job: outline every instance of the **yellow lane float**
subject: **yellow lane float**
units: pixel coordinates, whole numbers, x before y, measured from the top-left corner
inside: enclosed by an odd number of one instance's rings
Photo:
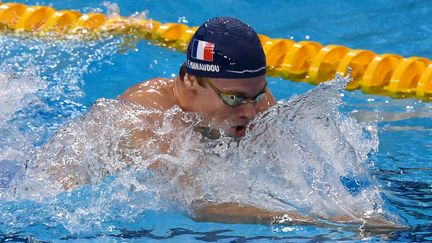
[[[332,79],[336,73],[344,76],[350,66],[352,70],[352,81],[345,87],[350,90],[360,89],[365,93],[372,94],[387,95],[394,98],[405,98],[414,97],[427,101],[432,101],[432,61],[422,57],[414,57],[404,58],[395,54],[377,54],[368,50],[356,50],[340,45],[325,45],[312,41],[303,41],[297,42],[287,39],[275,39],[259,34],[267,60],[268,75],[295,81],[307,82],[315,84]],[[65,10],[59,11],[47,6],[28,6],[18,3],[0,3],[0,30],[7,32],[13,31],[22,33],[47,34],[70,35],[107,33],[117,35],[132,35],[136,38],[143,38],[151,40],[160,45],[185,51],[190,40],[197,28],[178,23],[161,23],[155,20],[116,16],[110,17],[100,13],[91,13],[83,14],[76,11]]]

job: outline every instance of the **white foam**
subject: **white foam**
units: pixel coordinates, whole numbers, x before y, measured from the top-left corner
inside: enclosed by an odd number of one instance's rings
[[[89,71],[89,66],[95,62],[99,62],[114,54],[120,48],[118,39],[108,38],[104,40],[83,42],[78,39],[54,39],[48,42],[40,39],[11,34],[0,36],[0,44],[1,48],[0,57],[0,168],[23,167],[28,156],[32,154],[34,149],[45,142],[57,129],[72,118],[81,114],[87,109],[79,102],[83,95],[82,87],[83,83],[82,76]],[[17,171],[0,170],[0,194],[4,186],[8,184],[11,176]]]
[[[35,95],[38,91],[46,88],[46,83],[38,77],[31,76],[32,69],[27,69],[23,75],[18,75],[11,72],[0,72],[0,121],[6,121],[16,111],[30,104],[30,103],[39,102],[39,98]]]

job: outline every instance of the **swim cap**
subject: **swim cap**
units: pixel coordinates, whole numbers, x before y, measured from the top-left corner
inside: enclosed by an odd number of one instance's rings
[[[250,78],[264,75],[266,71],[266,61],[264,52],[260,41],[256,32],[250,26],[235,18],[231,17],[215,17],[207,21],[198,28],[191,40],[188,46],[187,53],[186,72],[192,75],[199,77],[230,78]]]

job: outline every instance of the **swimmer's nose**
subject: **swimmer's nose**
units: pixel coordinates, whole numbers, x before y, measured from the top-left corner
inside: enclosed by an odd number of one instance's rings
[[[241,118],[245,118],[249,120],[253,120],[255,117],[257,112],[256,111],[256,105],[252,102],[249,103],[240,105],[238,108],[239,110],[239,115]]]

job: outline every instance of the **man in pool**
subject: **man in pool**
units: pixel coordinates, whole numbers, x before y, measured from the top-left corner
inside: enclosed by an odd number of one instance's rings
[[[196,32],[189,44],[187,51],[187,59],[180,69],[179,76],[174,79],[153,79],[134,86],[129,89],[118,98],[121,100],[130,101],[148,108],[153,108],[165,110],[178,105],[183,111],[200,113],[202,118],[224,130],[228,136],[239,138],[243,137],[247,130],[249,122],[254,119],[257,113],[264,111],[276,103],[274,98],[267,87],[266,74],[266,59],[261,43],[255,31],[249,26],[235,18],[227,17],[218,17],[206,21]]]
[[[180,107],[183,111],[199,113],[203,119],[213,126],[224,131],[226,135],[239,139],[246,135],[250,121],[254,119],[257,114],[266,110],[277,103],[267,87],[266,75],[266,59],[261,43],[255,31],[249,26],[237,19],[229,17],[217,17],[207,21],[199,27],[188,46],[186,62],[181,66],[178,77],[174,79],[153,79],[131,87],[119,97],[120,100],[135,103],[147,108],[166,110],[174,106]],[[276,218],[283,216],[288,220],[284,223],[299,223],[316,224],[320,221],[311,217],[294,212],[272,212],[252,206],[229,203],[200,202],[197,206],[195,218],[199,220],[245,223],[271,223]],[[339,217],[329,220],[355,223],[351,217]],[[158,170],[158,165],[155,163],[150,166],[153,170]],[[212,133],[204,134],[204,136],[212,137]]]
[[[147,108],[166,110],[174,106],[179,106],[183,111],[199,113],[204,120],[216,127],[225,131],[226,135],[239,139],[244,136],[247,131],[249,123],[259,113],[268,109],[276,103],[274,98],[268,88],[266,78],[266,59],[261,43],[255,31],[249,26],[237,19],[230,17],[217,17],[207,21],[199,27],[188,46],[186,62],[181,66],[178,77],[174,79],[153,79],[136,85],[130,88],[118,98],[121,100],[135,103]],[[203,203],[197,211],[196,219],[229,222],[268,222],[276,216],[281,214],[270,212],[249,206],[240,205],[236,203],[226,203],[217,205],[212,203]],[[211,137],[211,133],[202,135]],[[157,170],[157,165],[152,167]]]

